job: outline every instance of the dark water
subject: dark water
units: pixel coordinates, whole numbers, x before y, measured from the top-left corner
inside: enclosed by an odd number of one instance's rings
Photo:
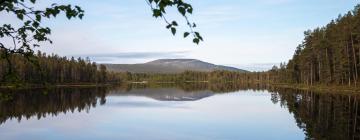
[[[360,130],[359,123],[358,96],[346,94],[324,94],[286,89],[277,89],[269,87],[230,84],[222,85],[215,85],[199,84],[195,85],[160,85],[147,87],[143,86],[126,86],[114,88],[63,88],[47,90],[0,91],[0,140],[7,140],[93,140],[111,140],[115,139],[128,140],[205,140],[270,139],[277,140],[284,139],[288,140],[317,139],[332,139],[336,140],[347,139],[359,139]]]

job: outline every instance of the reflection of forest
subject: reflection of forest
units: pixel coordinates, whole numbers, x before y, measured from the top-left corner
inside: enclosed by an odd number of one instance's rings
[[[206,83],[191,83],[179,85],[172,84],[150,85],[144,85],[138,84],[126,85],[118,87],[98,88],[66,88],[21,90],[0,90],[0,124],[5,122],[10,119],[16,119],[19,121],[23,119],[28,119],[31,117],[36,117],[39,119],[43,118],[49,115],[52,116],[56,116],[61,113],[80,111],[89,111],[92,107],[96,107],[97,104],[104,105],[106,101],[105,96],[111,94],[116,94],[120,95],[124,93],[133,94],[129,91],[135,90],[148,89],[164,89],[169,88],[174,89],[178,89],[177,92],[170,91],[166,94],[158,95],[162,92],[154,92],[154,94],[139,94],[135,96],[144,96],[159,100],[166,100],[165,97],[168,98],[172,96],[179,100],[195,100],[211,96],[211,94],[232,92],[240,90],[258,89],[260,85],[249,86],[251,85],[238,85],[230,83],[226,84],[210,85]],[[178,96],[182,96],[187,94],[187,98],[178,98]],[[198,93],[202,95],[197,95]]]
[[[79,111],[89,111],[90,108],[96,106],[99,101],[100,105],[105,103],[105,95],[106,91],[102,88],[83,88],[79,89],[71,88],[64,89],[42,90],[39,89],[33,90],[7,91],[0,91],[0,124],[5,122],[9,119],[16,119],[19,121],[24,118],[28,119],[31,117],[36,117],[39,119],[46,117],[47,115],[56,116],[60,113],[72,112]]]
[[[356,139],[360,139],[359,111],[358,110],[359,103],[359,99],[358,95],[353,95],[326,93],[319,94],[308,91],[303,91],[287,89],[272,89],[272,98],[271,100],[275,103],[280,102],[281,106],[287,108],[289,112],[293,114],[296,120],[297,124],[299,128],[303,129],[306,134],[308,139],[318,139],[335,140]]]
[[[234,92],[241,90],[254,90],[258,91],[267,90],[271,92],[271,99],[273,103],[278,103],[283,107],[289,110],[295,117],[298,127],[303,129],[309,139],[360,139],[359,115],[358,114],[359,99],[358,95],[325,93],[315,93],[308,91],[304,91],[288,89],[269,87],[264,85],[246,84],[238,84],[230,83],[222,84],[194,83],[188,83],[179,85],[171,84],[151,85],[141,84],[123,85],[125,86],[106,88],[66,88],[46,90],[36,89],[32,90],[6,91],[0,91],[0,123],[3,123],[10,119],[15,119],[20,120],[24,118],[36,117],[39,119],[46,117],[48,115],[55,116],[61,113],[80,111],[89,111],[92,107],[96,107],[97,104],[105,104],[107,95],[127,95],[144,96],[159,100],[170,100],[175,98],[179,100],[195,100],[208,97],[215,94]],[[188,96],[185,98],[179,98],[183,96]],[[172,95],[174,98],[169,99]]]

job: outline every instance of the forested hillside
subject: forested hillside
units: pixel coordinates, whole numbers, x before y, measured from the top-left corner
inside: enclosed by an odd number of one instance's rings
[[[207,72],[216,71],[227,70],[225,71],[247,72],[247,71],[239,69],[232,67],[217,65],[195,59],[159,59],[157,60],[140,64],[105,64],[105,65],[109,71],[118,72],[144,73],[171,74],[178,74],[187,71],[192,71]]]
[[[12,66],[10,67],[8,62],[4,59],[0,59],[0,83],[25,83],[40,84],[47,83],[51,84],[72,83],[99,83],[120,82],[120,78],[113,73],[106,72],[106,67],[103,65],[97,66],[97,64],[92,62],[88,59],[84,59],[80,58],[76,59],[72,57],[72,58],[61,57],[57,55],[47,55],[44,53],[39,52],[34,56],[28,59],[22,56],[18,55],[11,55],[10,60]],[[4,55],[2,51],[0,51],[0,55]]]

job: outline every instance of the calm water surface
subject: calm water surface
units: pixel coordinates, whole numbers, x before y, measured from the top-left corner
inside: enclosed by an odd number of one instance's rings
[[[170,86],[160,87],[100,88],[73,88],[45,90],[1,91],[0,96],[0,140],[37,140],[41,139],[54,140],[111,140],[115,139],[132,140],[205,140],[270,139],[278,140],[282,139],[291,140],[311,138],[316,139],[358,139],[357,108],[358,104],[356,96],[350,95],[327,95],[297,91],[272,89],[266,90],[252,90],[248,87],[229,86],[224,88],[205,86],[195,87],[197,86],[186,87]]]

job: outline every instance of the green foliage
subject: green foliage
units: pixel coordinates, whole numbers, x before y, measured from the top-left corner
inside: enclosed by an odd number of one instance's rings
[[[33,54],[33,48],[40,47],[39,43],[43,42],[47,42],[52,43],[49,37],[51,33],[51,29],[48,27],[41,26],[41,22],[44,18],[49,19],[54,18],[61,13],[64,13],[68,19],[74,18],[78,18],[82,19],[84,15],[84,11],[78,6],[64,5],[59,5],[55,3],[47,8],[43,9],[36,9],[32,7],[36,4],[37,0],[4,0],[0,2],[0,13],[6,13],[10,15],[15,15],[21,24],[17,28],[10,24],[4,24],[0,26],[0,46],[1,52],[0,59],[6,59],[10,66],[9,66],[7,71],[7,75],[13,78],[13,70],[11,64],[10,57],[15,54],[20,55],[24,57],[30,61],[36,63]],[[5,45],[3,41],[6,39],[12,40],[13,44],[11,45]]]
[[[163,18],[167,25],[166,28],[170,30],[173,35],[175,35],[177,31],[177,27],[178,25],[176,21],[169,22],[165,16],[166,14],[166,8],[171,7],[176,7],[181,16],[183,16],[188,26],[190,31],[188,32],[184,32],[184,38],[185,38],[190,34],[194,35],[193,36],[193,42],[197,44],[204,40],[203,39],[199,32],[193,31],[196,26],[196,24],[189,21],[188,16],[192,14],[193,12],[193,8],[190,4],[185,2],[182,0],[147,0],[148,4],[151,8],[153,13],[154,18]]]
[[[6,53],[17,53],[25,56],[29,55],[33,52],[31,47],[39,47],[39,43],[38,45],[37,42],[52,42],[48,37],[52,30],[48,27],[43,27],[41,24],[42,19],[45,18],[50,19],[55,17],[63,11],[68,19],[74,18],[78,18],[82,19],[84,15],[84,11],[78,6],[64,5],[57,5],[56,3],[52,4],[49,8],[41,9],[35,9],[26,5],[26,0],[7,0],[0,3],[0,12],[5,12],[11,15],[12,14],[17,16],[18,20],[23,23],[20,27],[16,28],[9,24],[5,24],[0,27],[0,38],[11,38],[14,42],[14,46],[10,47],[5,47],[3,43],[0,42],[0,48],[4,49]],[[36,4],[36,0],[29,0],[32,4]]]

